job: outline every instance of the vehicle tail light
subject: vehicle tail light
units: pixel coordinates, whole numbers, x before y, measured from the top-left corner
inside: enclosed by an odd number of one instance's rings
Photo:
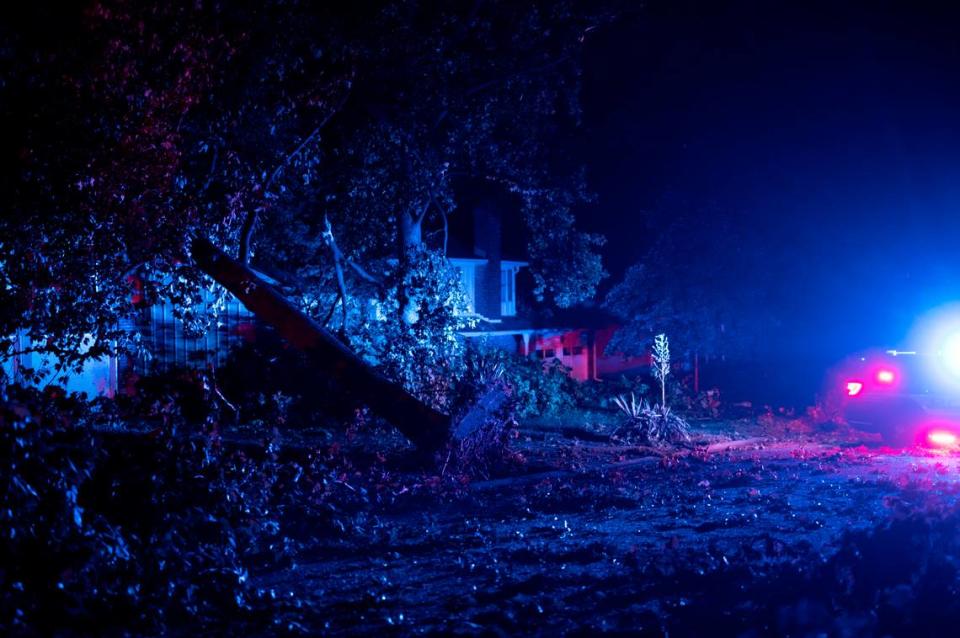
[[[856,381],[848,381],[846,384],[846,391],[848,396],[857,396],[862,391],[863,387],[863,383]]]
[[[954,446],[958,443],[958,439],[957,435],[951,432],[942,430],[935,430],[927,433],[927,439],[930,443],[939,447],[950,447]]]
[[[888,369],[882,369],[877,372],[876,378],[879,383],[886,384],[890,384],[894,382],[895,378],[894,372]]]

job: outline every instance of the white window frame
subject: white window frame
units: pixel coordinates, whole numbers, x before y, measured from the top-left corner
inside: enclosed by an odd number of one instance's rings
[[[500,315],[503,317],[513,317],[517,315],[516,275],[522,267],[527,266],[526,262],[504,260],[501,263],[500,282]]]

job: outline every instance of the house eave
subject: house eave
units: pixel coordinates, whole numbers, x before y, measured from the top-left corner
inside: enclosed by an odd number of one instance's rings
[[[473,264],[486,264],[489,260],[484,258],[464,257],[448,257],[448,261],[452,263]]]

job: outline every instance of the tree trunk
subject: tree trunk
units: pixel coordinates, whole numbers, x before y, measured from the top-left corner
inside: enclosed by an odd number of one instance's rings
[[[700,388],[700,367],[699,352],[695,350],[694,357],[694,390],[695,394],[699,394]]]
[[[399,231],[400,253],[401,259],[406,258],[412,250],[419,248],[422,243],[422,217],[410,213],[400,214],[399,225]]]
[[[330,376],[347,392],[397,427],[418,448],[428,451],[436,451],[447,443],[451,433],[451,419],[416,399],[397,384],[392,382],[372,368],[325,329],[301,312],[250,269],[227,255],[204,238],[194,238],[190,246],[193,258],[198,267],[233,294],[261,320],[275,327],[280,335],[293,346],[311,355],[321,373]]]
[[[401,273],[412,267],[411,255],[422,246],[422,217],[408,213],[400,214],[398,222],[398,241],[399,261]],[[402,320],[409,325],[415,324],[419,320],[418,300],[411,297],[408,291],[401,285],[397,289],[398,305]]]

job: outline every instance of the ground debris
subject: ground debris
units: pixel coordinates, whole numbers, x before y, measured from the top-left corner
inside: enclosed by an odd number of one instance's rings
[[[786,439],[750,422],[698,422],[687,445],[675,447],[622,446],[565,437],[560,431],[522,429],[507,442],[509,452],[525,462],[502,465],[485,481],[454,467],[428,466],[401,441],[378,449],[387,439],[361,431],[342,441],[300,437],[290,446],[277,436],[252,437],[125,434],[37,427],[28,408],[5,412],[9,486],[4,535],[29,540],[5,560],[5,619],[22,607],[51,632],[99,619],[96,591],[108,585],[114,592],[113,629],[161,632],[191,626],[215,633],[362,635],[373,634],[548,635],[595,631],[658,635],[826,634],[831,635],[905,635],[911,625],[935,634],[936,623],[960,616],[952,591],[958,572],[960,458],[850,446],[815,434]],[[58,599],[57,581],[63,583],[74,605],[66,615],[46,613]],[[40,554],[51,580],[26,579]],[[92,563],[74,550],[92,547],[111,550]],[[29,541],[30,532],[51,529],[42,547]]]

